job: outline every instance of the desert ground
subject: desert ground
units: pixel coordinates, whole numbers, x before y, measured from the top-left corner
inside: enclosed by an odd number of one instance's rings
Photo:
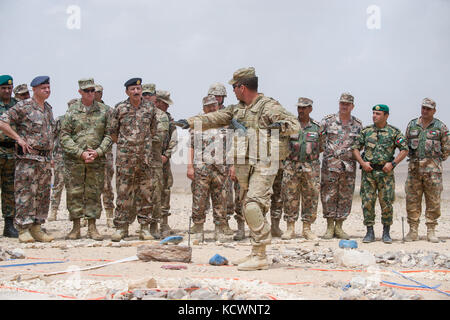
[[[63,237],[72,229],[65,206],[65,192],[63,195],[57,222],[47,222],[43,227],[56,238],[50,243],[20,244],[17,239],[1,238],[1,244],[3,259],[0,263],[0,299],[220,299],[303,299],[307,300],[372,299],[402,299],[449,300],[450,293],[450,162],[445,163],[444,188],[442,195],[442,214],[436,232],[442,242],[435,244],[426,241],[426,229],[423,215],[419,229],[420,241],[409,243],[402,243],[402,217],[406,218],[404,186],[408,167],[404,162],[396,168],[396,198],[391,236],[395,242],[389,245],[380,241],[382,230],[378,203],[375,230],[377,241],[368,245],[361,242],[365,234],[359,192],[360,173],[358,173],[352,212],[343,229],[358,243],[358,249],[346,249],[346,253],[351,250],[360,250],[376,259],[367,265],[350,265],[338,259],[339,251],[339,239],[310,241],[301,238],[301,222],[296,224],[297,239],[290,240],[274,239],[268,248],[269,270],[244,272],[230,263],[235,259],[247,255],[251,250],[249,237],[239,243],[231,239],[224,243],[214,241],[212,216],[209,212],[205,229],[205,242],[192,246],[192,263],[147,262],[136,260],[113,264],[86,271],[76,271],[83,268],[95,266],[135,256],[138,246],[144,244],[157,244],[159,240],[141,242],[137,237],[138,223],[134,222],[130,229],[130,237],[118,243],[111,242],[110,237],[114,230],[107,228],[104,213],[98,223],[98,229],[106,238],[102,241],[94,241],[86,238],[87,227],[82,229],[82,240],[66,241]],[[188,245],[188,226],[192,201],[189,181],[186,177],[185,166],[174,166],[174,186],[172,190],[170,226],[185,239],[178,245]],[[319,236],[325,232],[326,223],[321,214],[322,210],[319,202],[318,216],[312,230]],[[207,263],[214,254],[220,254],[231,262],[224,266],[214,266]],[[202,288],[202,295],[193,296],[193,288]],[[44,274],[59,271],[73,271],[62,274],[49,276]],[[167,265],[185,267],[181,270],[165,269]],[[235,219],[230,219],[231,229],[237,228]],[[22,258],[12,260],[11,252]],[[286,225],[283,220],[280,227],[285,231]],[[405,236],[409,229],[405,219]]]

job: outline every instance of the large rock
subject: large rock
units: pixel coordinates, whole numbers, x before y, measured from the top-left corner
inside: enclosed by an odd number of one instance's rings
[[[154,245],[142,245],[137,248],[137,256],[140,260],[145,261],[177,262],[183,262],[187,263],[191,261],[192,255],[192,248],[186,246],[172,245],[162,245],[156,244]]]
[[[376,264],[375,256],[371,253],[367,251],[363,250],[362,251],[354,249],[336,249],[334,257],[335,262],[343,266],[348,267],[368,266]]]

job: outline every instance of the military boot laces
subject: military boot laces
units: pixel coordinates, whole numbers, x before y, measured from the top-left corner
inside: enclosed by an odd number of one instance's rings
[[[233,238],[236,242],[237,241],[245,239],[245,222],[243,221],[238,220],[237,225],[238,223],[238,228]]]
[[[405,238],[405,242],[419,241],[418,230],[418,225],[414,224],[411,224],[410,226],[410,230],[406,236]]]
[[[99,233],[96,227],[96,219],[89,219],[88,222],[88,228],[87,237],[94,240],[98,241],[102,241],[103,240],[103,236],[99,234]]]
[[[252,249],[252,253],[249,259],[248,259],[244,262],[239,264],[237,268],[238,270],[243,271],[268,270],[269,266],[265,250],[265,246],[257,246],[256,248]]]
[[[3,235],[4,237],[13,238],[18,238],[19,236],[19,232],[15,229],[12,216],[11,217],[5,218],[5,221]]]
[[[153,240],[155,239],[151,234],[149,230],[149,225],[147,224],[141,224],[140,228],[139,237],[140,240]]]
[[[47,221],[52,222],[52,221],[56,221],[57,219],[57,213],[58,209],[57,208],[55,209],[56,208],[51,208],[50,216],[48,217]]]
[[[363,239],[363,243],[370,243],[375,241],[375,238],[373,226],[367,226],[367,232],[364,238]]]
[[[338,220],[340,221],[336,221],[334,233],[337,238],[342,239],[346,239],[346,240],[350,239],[350,236],[344,232],[343,228],[342,230],[343,220]]]
[[[42,231],[41,227],[42,226],[38,224],[36,225],[32,225],[30,228],[30,232],[32,236],[36,241],[41,242],[50,242],[54,240],[54,239],[52,236],[48,235]]]
[[[121,226],[123,227],[118,227],[113,235],[112,234],[111,240],[115,242],[118,242],[128,236],[128,226]]]
[[[295,222],[287,222],[287,228],[286,233],[285,231],[281,237],[282,239],[287,240],[295,238]]]
[[[439,240],[435,234],[435,227],[433,226],[428,226],[427,229],[427,240],[430,242],[435,243],[439,243]]]
[[[31,243],[35,242],[35,240],[33,236],[31,235],[30,230],[29,228],[20,228],[19,230],[19,234],[18,238],[20,243]]]
[[[257,255],[258,253],[258,247],[256,246],[252,246],[252,252],[248,255],[242,258],[232,261],[232,264],[237,266],[249,260],[254,256],[252,255]]]
[[[214,239],[216,241],[218,241],[222,243],[226,242],[227,240],[226,236],[224,232],[224,224],[215,224]]]
[[[280,219],[276,219],[272,218],[271,221],[271,235],[274,237],[281,237],[283,233],[279,226]]]
[[[79,239],[81,238],[81,234],[80,227],[81,229],[80,223],[80,219],[74,219],[73,222],[73,227],[71,231],[65,238],[67,240],[74,240]]]
[[[391,244],[392,242],[392,240],[390,236],[390,225],[383,225],[383,230],[382,241],[387,244]]]
[[[335,224],[333,218],[327,218],[327,229],[325,233],[322,237],[324,239],[332,239],[334,236]]]
[[[306,240],[317,240],[318,238],[311,230],[311,223],[307,222],[303,222],[303,230],[302,234],[303,236]]]

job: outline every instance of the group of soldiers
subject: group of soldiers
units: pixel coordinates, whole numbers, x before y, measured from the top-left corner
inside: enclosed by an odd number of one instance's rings
[[[405,157],[409,157],[408,177],[405,188],[407,213],[410,230],[405,240],[417,241],[422,198],[425,194],[427,235],[428,242],[440,242],[434,233],[440,213],[440,197],[442,190],[442,163],[450,154],[449,130],[444,123],[434,117],[437,103],[426,97],[422,102],[420,116],[409,123],[405,134],[387,122],[390,113],[388,105],[378,104],[372,108],[373,124],[363,127],[362,122],[352,115],[355,98],[348,92],[340,96],[338,112],[327,116],[318,122],[310,117],[314,101],[302,96],[297,101],[297,117],[286,110],[279,102],[260,93],[255,69],[251,67],[238,69],[229,82],[239,103],[225,107],[226,90],[224,84],[214,83],[202,101],[203,113],[190,118],[175,121],[167,111],[172,102],[167,91],[156,91],[153,84],[144,85],[141,78],[130,79],[125,84],[127,99],[110,108],[102,102],[102,88],[91,79],[78,80],[81,99],[70,100],[66,115],[54,121],[50,105],[46,101],[50,94],[49,76],[39,76],[32,81],[33,97],[18,101],[11,97],[12,81],[11,76],[0,76],[0,130],[5,134],[0,137],[0,150],[2,189],[2,208],[5,221],[4,236],[14,236],[14,225],[19,229],[18,236],[21,242],[50,241],[54,238],[41,229],[49,210],[52,153],[55,171],[55,177],[50,220],[56,219],[62,182],[67,188],[67,207],[74,226],[67,239],[78,239],[83,221],[88,223],[88,238],[103,240],[96,228],[96,220],[100,218],[102,193],[108,226],[116,228],[111,240],[118,241],[128,236],[129,225],[137,218],[140,225],[139,237],[145,241],[172,233],[168,223],[170,204],[170,188],[173,182],[169,160],[177,145],[176,126],[190,130],[187,176],[192,180],[192,227],[189,232],[201,238],[208,209],[212,207],[216,240],[233,235],[236,241],[245,238],[245,224],[249,227],[252,246],[251,254],[235,262],[239,270],[259,270],[269,268],[265,250],[273,237],[295,238],[295,224],[299,217],[301,204],[302,235],[309,240],[317,239],[310,226],[316,221],[319,194],[328,228],[322,238],[350,239],[342,225],[351,212],[358,163],[362,171],[360,192],[366,233],[363,243],[374,242],[375,204],[379,198],[383,228],[382,242],[391,244],[390,227],[393,222],[393,203],[395,199],[394,169]],[[117,198],[114,205],[111,183],[113,171],[112,143],[117,143],[115,168]],[[235,234],[227,223],[234,213],[238,228]],[[283,211],[288,230],[281,232],[279,225]],[[24,94],[23,89],[15,91],[16,96]],[[270,209],[271,224],[265,217]]]

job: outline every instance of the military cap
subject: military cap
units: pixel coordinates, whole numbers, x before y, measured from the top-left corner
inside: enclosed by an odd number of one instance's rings
[[[349,93],[343,93],[340,98],[339,102],[350,103],[354,104],[354,97]]]
[[[23,93],[29,92],[29,90],[27,86],[27,84],[21,84],[17,86],[13,89],[14,94],[16,95],[21,94],[25,94]]]
[[[97,84],[96,86],[95,84],[95,92],[103,92],[103,87],[102,86]]]
[[[168,104],[168,105],[172,105],[173,103],[173,102],[170,98],[170,93],[168,91],[158,90],[157,89],[156,94],[157,99],[162,101]]]
[[[0,78],[0,85],[12,85],[13,83],[13,78],[11,76],[7,75],[1,75]]]
[[[215,99],[217,98],[213,95],[209,95],[205,97],[202,100],[203,107],[204,106],[210,105],[214,104],[216,104],[219,102]]]
[[[96,86],[95,82],[94,84],[94,79],[90,78],[86,78],[88,79],[82,79],[78,80],[79,89],[83,90],[89,88],[95,88]]]
[[[389,113],[389,107],[387,105],[381,104],[379,104],[375,106],[371,109],[374,111],[383,111],[387,113]]]
[[[313,101],[311,99],[303,97],[300,97],[298,100],[297,106],[300,107],[306,107],[311,106],[313,105]]]
[[[223,84],[216,82],[211,85],[208,91],[208,95],[223,96],[227,97],[227,94],[225,86]]]
[[[157,94],[156,93],[156,88],[155,84],[143,84],[142,87],[143,90],[142,93],[149,93],[153,95]]]
[[[38,85],[45,84],[49,84],[50,80],[51,79],[47,76],[37,76],[31,81],[30,86],[33,87],[40,86]]]
[[[435,109],[436,107],[436,102],[433,100],[429,98],[425,98],[424,100],[423,98],[422,106],[425,106],[426,107]]]
[[[142,79],[140,78],[132,78],[125,82],[124,86],[127,88],[130,86],[137,85],[141,85],[142,83]]]
[[[233,77],[229,82],[230,85],[233,85],[245,79],[256,77],[255,70],[253,67],[248,67],[250,68],[241,68],[234,72]]]

